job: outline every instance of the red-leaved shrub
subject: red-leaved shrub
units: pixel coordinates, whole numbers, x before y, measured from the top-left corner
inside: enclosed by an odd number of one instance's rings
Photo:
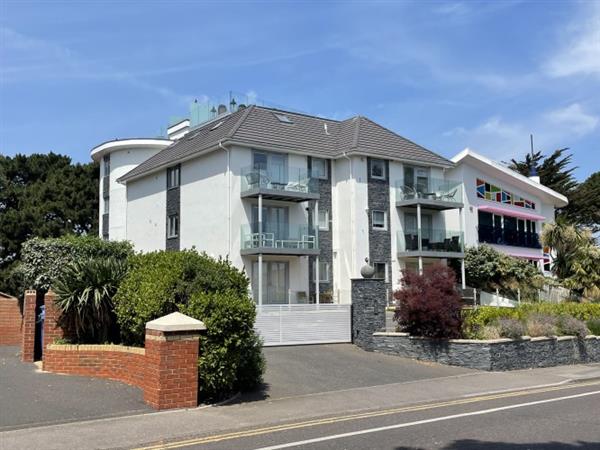
[[[422,275],[410,270],[403,271],[403,286],[393,294],[399,305],[394,318],[402,329],[412,335],[436,338],[459,338],[461,334],[461,298],[455,287],[455,276],[453,270],[442,264],[435,264],[425,268]]]

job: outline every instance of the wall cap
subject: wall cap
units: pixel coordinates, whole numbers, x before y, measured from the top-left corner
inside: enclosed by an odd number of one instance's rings
[[[205,324],[201,321],[180,313],[179,312],[175,312],[146,323],[146,329],[166,332],[187,331],[195,331],[206,330]]]
[[[375,336],[395,336],[406,337],[410,336],[409,333],[403,332],[376,332],[372,334]]]

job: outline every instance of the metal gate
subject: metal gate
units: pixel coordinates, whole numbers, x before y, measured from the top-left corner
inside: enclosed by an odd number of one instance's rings
[[[336,343],[351,342],[351,304],[315,304],[293,305],[267,305],[257,306],[257,316],[254,328],[263,339],[265,346],[313,344],[322,343]]]

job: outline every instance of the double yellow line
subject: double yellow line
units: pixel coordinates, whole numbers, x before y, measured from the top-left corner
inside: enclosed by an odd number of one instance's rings
[[[168,443],[158,444],[146,447],[141,447],[134,450],[148,450],[171,449],[195,445],[205,444],[266,434],[316,426],[396,414],[400,413],[421,411],[446,407],[507,398],[516,397],[583,387],[587,386],[600,385],[600,381],[586,382],[543,388],[516,391],[473,397],[449,401],[419,405],[362,413],[299,422],[228,433]]]

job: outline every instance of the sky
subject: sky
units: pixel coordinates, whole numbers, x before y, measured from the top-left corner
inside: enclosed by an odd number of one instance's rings
[[[501,162],[523,157],[530,149],[529,134],[534,134],[535,149],[548,153],[557,148],[570,147],[580,182],[600,168],[600,1],[459,1],[453,2],[299,1],[221,2],[129,0],[52,1],[0,0],[0,154],[59,152],[78,162],[90,162],[89,151],[96,145],[115,138],[158,136],[172,118],[186,116],[193,99],[222,99],[231,90],[286,108],[337,119],[363,115],[448,158],[467,147]]]

